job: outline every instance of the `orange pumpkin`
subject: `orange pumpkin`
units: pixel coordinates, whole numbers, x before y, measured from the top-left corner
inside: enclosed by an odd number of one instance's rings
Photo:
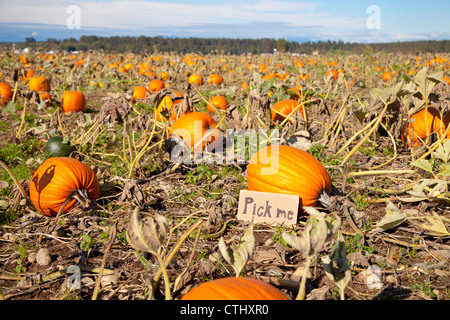
[[[213,83],[211,84],[219,85],[223,83],[223,77],[217,74],[211,74],[208,79],[207,83],[209,84]]]
[[[133,92],[133,94],[131,98],[131,102],[132,101],[136,99],[138,99],[140,100],[144,99],[146,95],[149,91],[146,87],[140,86],[136,86],[138,87],[134,87]]]
[[[202,75],[198,74],[193,74],[188,77],[188,82],[191,84],[195,84],[199,86],[203,84],[203,79]]]
[[[326,72],[326,77],[328,77],[331,73],[331,77],[335,80],[339,77],[339,72],[337,70],[333,69],[330,70]]]
[[[23,81],[29,80],[31,78],[35,75],[35,70],[31,68],[26,68],[24,71],[24,76],[20,79]]]
[[[227,108],[228,104],[228,102],[225,97],[218,95],[220,96],[216,96],[212,97],[207,105],[207,108],[210,113],[214,113],[215,112],[213,106],[217,109],[224,110]]]
[[[163,81],[159,79],[155,79],[151,81],[150,80],[149,87],[148,85],[150,93],[155,93],[159,91],[165,87],[165,85]]]
[[[2,105],[6,104],[10,101],[11,101],[13,96],[13,92],[12,88],[8,83],[4,82],[0,82],[0,105]]]
[[[46,101],[46,105],[48,106],[50,105],[52,101],[51,97],[49,93],[44,91],[39,91],[41,92],[38,92],[40,100],[42,101]]]
[[[444,133],[446,129],[447,129],[450,124],[450,110],[448,111],[447,111],[442,120],[443,125],[442,132]],[[450,139],[450,129],[449,132],[448,131],[446,139]]]
[[[247,170],[247,182],[248,190],[286,194],[297,195],[300,197],[301,206],[316,206],[319,201],[322,205],[327,206],[329,200],[327,196],[331,193],[331,181],[328,173],[325,167],[315,157],[304,151],[291,146],[283,145],[275,145],[262,148],[251,157]]]
[[[117,66],[117,71],[121,73],[125,73],[129,71],[123,66],[119,66],[118,68]]]
[[[41,91],[50,92],[50,82],[47,78],[39,76],[37,77],[32,77],[29,81],[29,87],[30,91],[34,90],[38,92]]]
[[[85,97],[83,93],[78,91],[70,91],[70,90],[64,92],[62,97],[61,104],[61,108],[63,112],[84,112],[86,107],[86,101]]]
[[[100,188],[98,180],[95,174],[91,168],[85,164],[75,159],[67,157],[53,157],[45,160],[33,174],[30,183],[30,187],[29,191],[30,199],[38,211],[44,215],[49,216],[56,216],[61,207],[74,190],[86,195],[88,199],[95,200],[99,198]],[[70,199],[64,208],[63,212],[68,212],[76,206],[77,199]]]
[[[192,112],[182,116],[173,122],[171,126],[169,132],[170,137],[175,134],[179,136],[184,139],[187,145],[192,148],[204,137],[208,130],[213,129],[218,125],[214,120],[209,114],[202,112]],[[220,136],[220,132],[217,128],[213,133],[206,138],[202,143],[201,149],[203,150],[206,146],[206,142],[213,147],[213,142],[218,141]]]
[[[431,106],[427,109],[423,109],[411,115],[409,121],[402,127],[401,132],[401,138],[406,147],[409,148],[412,141],[412,147],[416,147],[423,143],[423,142],[427,137],[427,126],[428,128],[428,132],[431,136],[431,134],[440,132],[442,124],[439,111],[435,108]],[[427,118],[425,121],[425,115]]]
[[[384,72],[382,76],[382,80],[384,81],[388,81],[392,79],[393,79],[393,74],[390,72]]]
[[[304,119],[306,119],[306,114],[307,116],[306,110],[303,106],[297,107],[299,103],[297,100],[291,99],[285,99],[275,103],[271,109],[271,115],[272,121],[282,121],[296,108],[300,112]],[[294,123],[295,121],[293,117],[293,113],[289,119],[290,123]]]
[[[273,286],[263,281],[248,277],[229,277],[218,279],[203,283],[191,290],[182,297],[181,300],[290,300],[283,293]]]

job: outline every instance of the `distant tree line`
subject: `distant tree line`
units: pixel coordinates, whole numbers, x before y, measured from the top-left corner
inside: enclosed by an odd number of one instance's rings
[[[182,38],[152,37],[142,36],[136,37],[124,36],[103,37],[91,35],[93,36],[81,36],[79,40],[72,38],[62,40],[50,39],[43,41],[37,41],[31,37],[24,42],[16,44],[16,48],[29,47],[44,50],[59,50],[74,51],[101,50],[120,53],[127,52],[139,53],[144,52],[154,52],[197,53],[206,54],[210,53],[237,54],[253,53],[251,54],[273,53],[275,48],[278,52],[300,53],[309,54],[314,52],[323,53],[353,53],[360,54],[365,52],[370,45],[372,51],[399,52],[407,54],[432,53],[450,53],[450,40],[430,41],[419,41],[384,43],[364,44],[339,41],[329,41],[304,42],[288,41],[284,39],[272,39],[268,38],[254,39],[210,38]],[[1,46],[11,46],[11,43],[2,43]]]

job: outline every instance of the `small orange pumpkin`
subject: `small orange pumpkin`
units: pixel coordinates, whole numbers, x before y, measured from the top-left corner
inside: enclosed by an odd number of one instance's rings
[[[49,216],[56,216],[59,211],[71,194],[76,191],[92,200],[99,199],[100,189],[99,182],[93,170],[85,164],[73,158],[65,157],[53,157],[45,160],[33,174],[30,181],[30,189],[29,191],[30,199],[38,211],[44,215]],[[75,207],[77,199],[70,199],[62,211],[67,213]]]
[[[188,82],[191,84],[195,84],[199,86],[203,84],[203,79],[202,75],[198,74],[193,74],[188,77]]]
[[[296,108],[300,112],[304,119],[306,119],[306,114],[307,116],[306,109],[302,106],[298,107],[299,103],[297,100],[291,99],[285,99],[275,103],[271,109],[271,115],[272,121],[282,121]],[[295,121],[292,114],[289,120],[292,123],[296,122]]]
[[[70,90],[64,92],[62,97],[61,104],[61,108],[63,112],[84,112],[86,107],[86,101],[85,97],[83,93],[78,91],[70,91]]]
[[[165,85],[163,81],[159,79],[153,79],[149,84],[148,86],[149,90],[151,93],[155,93],[159,91],[165,87]]]
[[[382,80],[384,81],[388,81],[392,79],[393,79],[393,74],[390,72],[384,72],[382,75]]]
[[[41,91],[50,92],[50,82],[47,78],[40,76],[36,77],[32,77],[29,81],[29,87],[30,91],[33,91],[34,90],[38,92]]]
[[[331,77],[335,80],[339,77],[339,72],[337,70],[333,69],[330,70],[326,72],[326,77],[328,77],[331,73]]]
[[[191,290],[182,297],[181,300],[290,300],[283,293],[273,286],[261,280],[248,277],[229,277],[218,279],[203,283]]]
[[[123,66],[119,66],[118,68],[117,66],[117,71],[120,73],[126,73],[129,71]]]
[[[40,100],[42,101],[46,101],[46,105],[49,106],[51,104],[52,100],[50,95],[49,92],[41,91],[39,92],[38,92]]]
[[[213,106],[217,109],[221,110],[225,110],[227,108],[228,104],[228,102],[226,98],[220,95],[216,96],[214,96],[212,97],[207,105],[207,108],[210,113],[214,113],[215,112]]]
[[[283,145],[272,145],[263,148],[253,155],[249,162],[247,170],[247,182],[248,190],[286,194],[299,195],[301,202],[301,206],[316,206],[318,202],[325,206],[329,205],[329,197],[327,197],[331,192],[331,181],[327,171],[320,161],[310,154],[304,151],[291,146]]]
[[[440,112],[434,107],[431,106],[426,109],[423,109],[411,115],[409,121],[402,127],[401,132],[401,138],[406,147],[409,148],[412,141],[412,147],[416,147],[423,143],[423,142],[427,137],[427,126],[428,128],[428,132],[431,136],[431,134],[440,132],[442,126],[442,122],[440,116]],[[428,118],[425,120],[425,116]]]
[[[223,77],[218,74],[211,74],[208,79],[207,83],[209,84],[213,83],[211,84],[219,85],[223,83]]]
[[[24,72],[24,76],[20,79],[23,81],[29,80],[31,78],[35,75],[35,70],[31,68],[26,68],[25,70],[24,68],[23,74]]]
[[[13,96],[13,92],[12,88],[8,83],[4,82],[0,82],[0,105],[2,105],[6,104],[10,101],[11,101]]]
[[[192,112],[182,116],[173,122],[170,128],[169,133],[169,137],[175,134],[179,136],[184,139],[187,145],[192,148],[204,137],[208,130],[214,129],[217,125],[213,118],[209,114],[202,112]],[[213,142],[218,141],[220,136],[220,131],[217,129],[215,129],[212,134],[207,137],[202,143],[201,149],[203,150],[206,146],[206,142],[213,147]],[[200,145],[198,148],[200,149]]]
[[[149,91],[146,87],[141,86],[137,86],[133,88],[133,94],[131,98],[131,102],[132,101],[136,99],[140,100],[144,99],[146,95]]]

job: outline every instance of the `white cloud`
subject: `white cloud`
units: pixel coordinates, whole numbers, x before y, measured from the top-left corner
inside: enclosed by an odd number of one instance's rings
[[[79,5],[81,15],[81,31],[88,32],[97,29],[99,35],[126,34],[133,36],[141,35],[186,36],[229,37],[242,38],[277,37],[292,38],[299,37],[314,40],[340,40],[354,42],[368,42],[401,41],[411,39],[448,38],[448,34],[439,34],[434,36],[429,34],[415,34],[388,32],[384,30],[368,30],[366,24],[367,15],[363,11],[361,16],[348,16],[329,13],[326,7],[317,2],[300,2],[292,0],[271,0],[216,2],[204,4],[163,2],[165,1],[123,0],[100,1],[96,0],[79,1],[75,0],[48,0],[44,1],[16,0],[0,3],[0,20],[3,24],[12,23],[42,24],[45,29],[50,25],[61,28],[65,26],[69,15],[66,10],[71,5]]]

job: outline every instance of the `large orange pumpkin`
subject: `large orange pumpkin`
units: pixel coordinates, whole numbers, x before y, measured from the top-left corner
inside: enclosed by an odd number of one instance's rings
[[[29,81],[29,88],[31,91],[34,90],[38,92],[41,91],[50,92],[50,82],[47,78],[39,76],[40,77],[32,77]]]
[[[300,198],[302,206],[317,206],[318,202],[326,207],[329,203],[329,197],[328,196],[331,192],[331,181],[328,173],[325,167],[312,155],[304,151],[291,146],[283,145],[273,145],[264,147],[254,154],[250,160],[247,170],[247,182],[248,190],[283,194],[298,195]]]
[[[194,147],[204,136],[209,129],[214,129],[217,125],[213,118],[209,114],[202,112],[192,112],[182,116],[173,122],[171,126],[169,132],[170,137],[174,134],[179,136],[185,140],[187,144],[190,148]],[[218,141],[221,132],[217,129],[203,141],[201,149],[205,148],[207,142],[212,146],[214,141]]]
[[[99,198],[100,189],[98,180],[95,174],[91,168],[85,164],[75,159],[67,157],[53,157],[45,160],[33,174],[30,183],[29,195],[32,202],[38,211],[44,215],[49,216],[56,216],[61,207],[69,196],[74,190],[87,195],[88,199],[95,200]],[[63,212],[68,212],[75,207],[77,200],[72,198],[65,207]]]
[[[283,293],[273,286],[263,281],[248,277],[229,277],[218,279],[203,283],[191,290],[182,297],[181,300],[290,300]]]
[[[225,110],[227,108],[228,104],[228,102],[225,97],[218,95],[219,96],[214,96],[212,97],[207,105],[207,108],[210,113],[214,113],[215,112],[213,106],[217,109],[221,110]]]
[[[0,105],[2,105],[6,104],[10,101],[11,101],[13,96],[13,92],[12,88],[8,83],[4,82],[0,82]]]
[[[83,93],[78,91],[70,91],[70,90],[64,92],[62,97],[61,104],[61,108],[63,112],[84,112],[86,107],[86,101],[85,97]]]
[[[428,128],[428,132],[430,135],[434,133],[439,133],[441,129],[442,123],[440,116],[440,112],[435,108],[431,106],[426,109],[423,109],[411,115],[409,121],[402,127],[401,134],[401,138],[406,147],[409,148],[411,141],[414,148],[416,147],[423,143],[423,142],[427,137],[427,126]]]
[[[275,103],[271,109],[271,115],[272,121],[282,121],[296,108],[300,112],[304,119],[306,119],[305,115],[307,115],[306,112],[305,108],[303,106],[297,107],[299,103],[297,100],[291,99],[285,99]],[[294,114],[293,113],[289,119],[291,123],[295,122],[294,118]]]

